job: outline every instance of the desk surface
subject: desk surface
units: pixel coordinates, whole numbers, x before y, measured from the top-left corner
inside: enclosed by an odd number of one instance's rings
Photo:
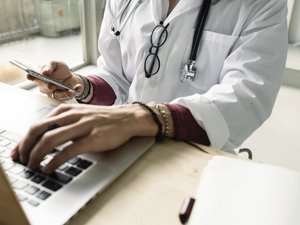
[[[179,224],[178,213],[185,197],[194,195],[203,169],[209,160],[216,152],[209,149],[204,149],[211,152],[208,154],[186,143],[182,142],[166,141],[153,147],[139,160],[133,165],[105,191],[100,194],[70,221],[70,225],[99,225],[103,224],[118,225],[122,224],[135,225],[147,225],[145,224],[162,225],[170,224],[174,225]]]

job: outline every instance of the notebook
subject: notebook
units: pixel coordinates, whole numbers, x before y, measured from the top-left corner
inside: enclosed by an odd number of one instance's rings
[[[127,143],[116,150],[103,153],[94,153],[81,155],[74,158],[56,170],[56,173],[48,177],[43,174],[39,171],[31,171],[27,168],[19,164],[12,162],[9,156],[10,151],[30,127],[32,123],[36,122],[42,118],[58,104],[57,102],[39,94],[26,91],[0,83],[0,100],[1,104],[0,119],[0,225],[42,225],[61,225],[66,223],[88,202],[98,193],[100,193],[154,144],[154,138],[133,138]],[[60,150],[59,148],[54,150],[51,154],[44,159],[44,164]]]
[[[280,167],[220,156],[215,156],[209,161],[207,166],[204,170],[201,180],[199,184],[194,207],[188,225],[194,225],[254,225],[300,225],[300,173],[292,170]]]

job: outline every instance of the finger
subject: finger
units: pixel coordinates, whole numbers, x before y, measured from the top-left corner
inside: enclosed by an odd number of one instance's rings
[[[63,113],[68,111],[72,109],[74,106],[73,104],[65,104],[63,103],[59,105],[52,110],[47,114],[46,118],[58,116],[60,115],[61,116],[67,116],[69,115],[63,114]]]
[[[58,86],[54,84],[48,83],[47,84],[47,88],[52,91],[54,91],[58,89]]]
[[[45,82],[34,77],[28,74],[27,75],[27,79],[33,82],[38,86],[40,86],[44,84]]]
[[[29,129],[29,131],[23,139],[18,145],[15,149],[17,151],[16,156],[18,156],[19,159],[21,163],[26,164],[27,164],[30,150],[31,150],[38,140],[43,133],[45,133],[48,128],[46,127],[49,125],[41,123],[33,126]]]
[[[48,65],[42,66],[41,71],[41,73],[45,75],[49,75],[53,73],[57,67],[57,62],[53,61],[51,61]]]
[[[72,99],[73,98],[69,96],[67,91],[57,90],[56,90],[52,92],[52,98],[53,98],[59,101],[64,101]]]
[[[26,135],[20,142],[15,150],[18,152],[17,155],[22,164],[26,164],[28,163],[29,155],[32,150],[36,144],[40,141],[41,137],[48,131],[53,129],[53,124],[58,124],[62,126],[69,124],[77,120],[78,119],[71,115],[66,115],[64,118],[63,115],[56,117],[50,117],[43,121],[43,122],[36,124],[30,128],[28,133]]]
[[[27,77],[27,79],[35,83],[39,88],[40,92],[41,92],[48,95],[50,97],[52,97],[48,94],[52,91],[53,91],[57,89],[58,88],[54,85],[48,85],[50,84],[46,82],[36,78],[28,74]]]
[[[61,151],[57,154],[54,157],[43,169],[43,173],[50,174],[54,172],[57,168],[77,155],[80,154],[82,154],[85,150],[85,149],[88,144],[86,140],[86,138],[85,138],[81,140],[68,146]],[[81,145],[80,142],[84,142],[85,143],[85,147],[82,147],[82,143]]]
[[[27,75],[27,79],[32,81],[36,80],[36,78],[28,74]]]
[[[19,161],[18,146],[16,146],[10,153],[10,155],[13,161]]]
[[[39,166],[40,163],[46,155],[50,153],[54,148],[67,142],[73,139],[77,139],[86,135],[89,131],[91,126],[86,125],[81,123],[74,123],[76,124],[71,124],[67,126],[61,127],[58,128],[47,132],[42,136],[39,142],[35,145],[33,149],[30,153],[28,164],[28,168],[34,169]]]
[[[47,82],[41,81],[40,81],[38,85],[39,85],[39,88],[40,92],[41,92],[48,95],[49,97],[49,93],[51,93],[54,91],[50,89],[49,90],[48,84]]]

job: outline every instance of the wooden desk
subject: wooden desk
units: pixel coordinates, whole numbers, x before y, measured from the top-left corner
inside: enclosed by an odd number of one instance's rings
[[[92,201],[76,216],[70,221],[70,225],[119,225],[123,224],[134,225],[175,225],[180,224],[178,213],[185,196],[194,196],[203,169],[213,154],[219,154],[213,150],[206,148],[210,155],[184,142],[166,141],[153,147],[139,160],[133,165],[105,191],[99,195]]]

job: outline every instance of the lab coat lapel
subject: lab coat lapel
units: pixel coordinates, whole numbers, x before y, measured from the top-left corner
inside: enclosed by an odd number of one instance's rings
[[[169,0],[149,0],[150,2],[150,6],[152,14],[155,24],[159,24],[159,23],[161,20],[164,21],[167,15],[167,12],[169,4]]]
[[[179,16],[183,14],[187,13],[192,10],[198,10],[201,5],[202,5],[203,1],[204,0],[180,0],[179,2],[168,17],[167,18],[165,22],[165,23],[169,23],[173,20],[177,18]]]

